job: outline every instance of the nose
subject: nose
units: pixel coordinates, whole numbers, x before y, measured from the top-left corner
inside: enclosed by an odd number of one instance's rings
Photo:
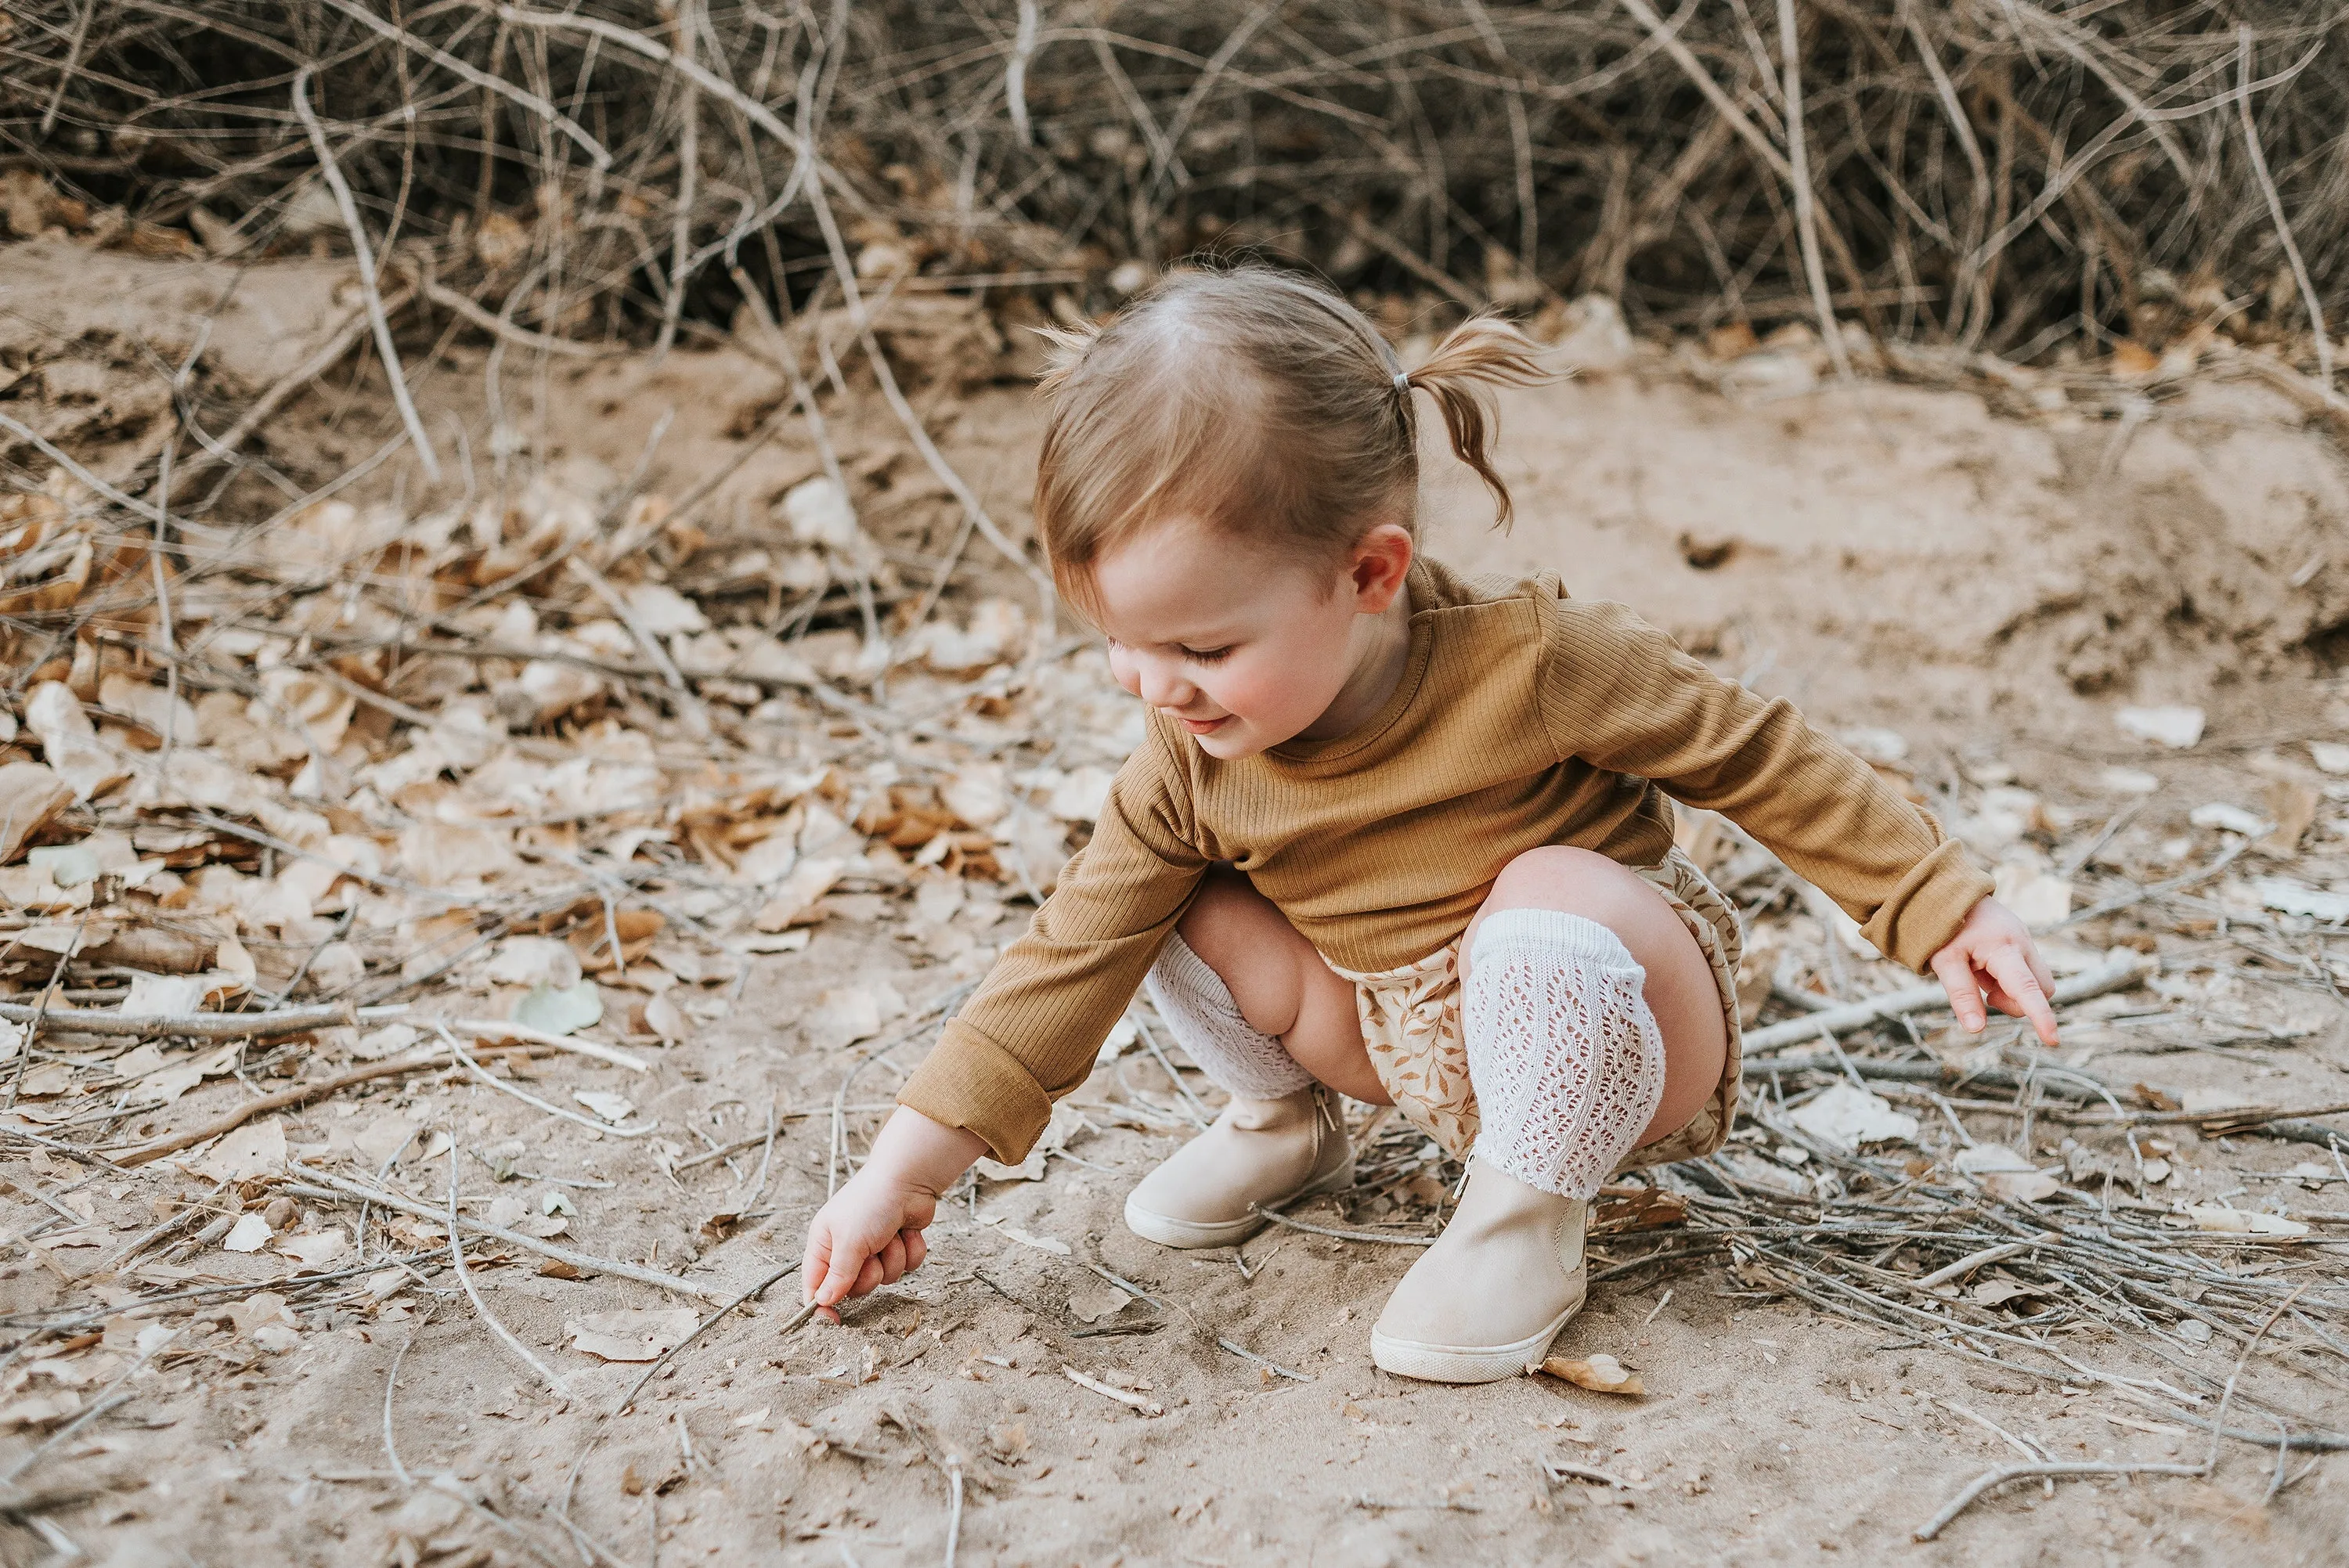
[[[1187,707],[1196,696],[1196,687],[1160,660],[1147,659],[1136,663],[1137,695],[1153,707],[1169,709]]]

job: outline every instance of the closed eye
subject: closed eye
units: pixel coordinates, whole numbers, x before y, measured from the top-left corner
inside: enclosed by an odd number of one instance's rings
[[[1185,646],[1178,649],[1181,654],[1187,661],[1198,664],[1210,665],[1217,664],[1227,658],[1233,650],[1229,645],[1212,649],[1195,649]]]

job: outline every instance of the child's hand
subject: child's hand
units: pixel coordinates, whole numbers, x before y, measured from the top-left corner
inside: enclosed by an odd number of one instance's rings
[[[1983,998],[2002,1012],[2029,1019],[2043,1043],[2052,1048],[2058,1044],[2057,1027],[2048,996],[2053,978],[2022,921],[1993,898],[1984,897],[1976,904],[1958,934],[1930,959],[1930,966],[1945,985],[1959,1022],[1970,1033],[1981,1033],[1987,1022]]]
[[[839,1303],[895,1281],[922,1264],[927,1253],[924,1232],[935,1216],[941,1193],[988,1149],[983,1141],[968,1131],[943,1126],[901,1106],[884,1127],[864,1166],[826,1202],[810,1223],[802,1268],[803,1297],[823,1304],[820,1315],[837,1324]]]

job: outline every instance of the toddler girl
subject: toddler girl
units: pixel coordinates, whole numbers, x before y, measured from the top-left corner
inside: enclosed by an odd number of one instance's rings
[[[1351,1183],[1353,1161],[1333,1092],[1395,1108],[1468,1169],[1458,1208],[1389,1300],[1371,1336],[1375,1363],[1408,1377],[1466,1383],[1521,1374],[1582,1303],[1587,1207],[1611,1172],[1711,1152],[1730,1130],[1739,1080],[1736,915],[1674,843],[1671,798],[1726,813],[1854,914],[1879,951],[1940,976],[1965,1026],[1982,1026],[1985,997],[2054,1038],[2044,966],[1957,842],[1791,708],[1716,676],[1619,604],[1568,600],[1556,578],[1471,582],[1415,553],[1418,393],[1440,408],[1453,449],[1510,511],[1489,453],[1486,384],[1537,381],[1531,342],[1495,320],[1470,320],[1408,374],[1370,323],[1338,295],[1294,275],[1247,267],[1173,274],[1096,334],[1065,335],[1037,484],[1035,519],[1062,592],[1106,637],[1116,679],[1149,706],[1145,738],[1118,775],[1092,840],[907,1083],[864,1166],[814,1217],[805,1247],[805,1292],[827,1309],[917,1267],[938,1198],[979,1155],[1020,1161],[1061,1097],[1080,1085],[1140,985],[1200,1069],[1232,1097],[1217,1120],[1133,1188],[1124,1215],[1134,1233],[1172,1248],[1234,1245],[1264,1223],[1257,1210]]]

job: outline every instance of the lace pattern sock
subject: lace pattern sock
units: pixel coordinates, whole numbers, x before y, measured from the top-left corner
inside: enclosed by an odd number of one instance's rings
[[[1267,1100],[1281,1099],[1310,1086],[1316,1080],[1288,1054],[1280,1041],[1248,1024],[1224,982],[1177,934],[1170,935],[1144,982],[1145,992],[1172,1035],[1209,1079],[1228,1093],[1243,1099]]]
[[[1644,971],[1612,930],[1588,918],[1555,911],[1514,908],[1486,916],[1478,931],[1462,1001],[1464,1045],[1482,1120],[1474,1156],[1537,1189],[1567,1197],[1592,1199],[1655,1114],[1663,1087],[1663,1047],[1659,1029],[1643,996]]]

